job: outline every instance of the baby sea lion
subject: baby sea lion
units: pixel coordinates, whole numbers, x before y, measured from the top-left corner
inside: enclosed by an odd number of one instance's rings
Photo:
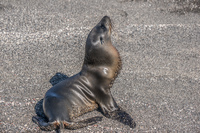
[[[111,38],[111,34],[112,26],[110,18],[108,16],[104,16],[100,22],[93,28],[89,34],[86,42],[85,51],[85,55],[84,62],[82,66],[82,70],[77,74],[71,77],[69,77],[55,85],[46,92],[43,102],[43,107],[44,113],[47,119],[46,121],[40,116],[35,116],[31,119],[43,130],[57,130],[61,128],[72,129],[72,130],[77,129],[91,125],[96,123],[102,119],[102,117],[94,117],[81,121],[74,121],[75,118],[85,113],[98,109],[107,117],[121,122],[124,124],[134,128],[136,125],[131,116],[118,106],[112,96],[110,89],[115,79],[119,73],[121,68],[121,61],[120,56],[116,48],[112,45]]]

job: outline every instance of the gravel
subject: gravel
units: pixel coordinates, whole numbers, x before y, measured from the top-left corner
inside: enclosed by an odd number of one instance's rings
[[[105,15],[111,16],[114,26],[112,37],[113,44],[118,50],[121,55],[123,64],[123,68],[120,74],[116,80],[111,91],[117,103],[127,111],[135,120],[137,124],[136,128],[132,129],[116,121],[111,120],[104,117],[102,121],[92,126],[73,131],[65,130],[61,130],[64,132],[82,133],[95,132],[120,132],[177,132],[200,133],[200,4],[198,0],[135,0],[89,0],[85,1],[71,0],[10,0],[1,0],[0,3],[0,108],[0,132],[5,133],[31,132],[29,133],[42,132],[37,125],[33,123],[31,119],[35,112],[35,106],[43,97],[46,91],[52,86],[51,79],[58,73],[62,73],[64,77],[74,75],[80,71],[84,56],[84,47],[88,33],[101,18]],[[102,114],[96,110],[81,117],[81,119]]]

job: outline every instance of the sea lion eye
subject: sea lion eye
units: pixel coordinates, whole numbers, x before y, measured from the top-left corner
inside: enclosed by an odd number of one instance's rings
[[[100,28],[104,30],[106,30],[106,28],[102,23],[100,27]]]

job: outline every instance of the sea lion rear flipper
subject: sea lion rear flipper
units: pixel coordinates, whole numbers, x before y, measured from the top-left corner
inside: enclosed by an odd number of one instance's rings
[[[63,121],[64,127],[67,129],[73,130],[85,127],[91,125],[96,124],[94,123],[98,123],[97,122],[102,120],[102,117],[98,116],[90,118],[80,121],[76,122],[69,122]]]
[[[40,128],[41,130],[48,131],[57,130],[61,128],[65,128],[68,129],[73,130],[85,127],[97,123],[97,122],[102,120],[102,117],[98,116],[86,119],[87,120],[84,120],[76,122],[69,122],[65,121],[59,122],[58,121],[52,122],[46,122],[42,117],[34,116],[33,115],[32,120],[33,122],[37,124]]]
[[[53,122],[46,122],[44,119],[44,118],[37,116],[33,116],[32,119],[33,122],[37,124],[40,128],[42,130],[46,131],[50,131],[58,129],[58,127],[59,123],[57,121]]]
[[[49,81],[52,85],[53,86],[66,79],[69,78],[68,76],[59,72],[55,74]]]

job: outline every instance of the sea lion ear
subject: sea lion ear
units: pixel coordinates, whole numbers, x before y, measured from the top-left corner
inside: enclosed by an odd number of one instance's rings
[[[103,37],[100,37],[101,46],[102,44],[103,46],[104,42]]]

